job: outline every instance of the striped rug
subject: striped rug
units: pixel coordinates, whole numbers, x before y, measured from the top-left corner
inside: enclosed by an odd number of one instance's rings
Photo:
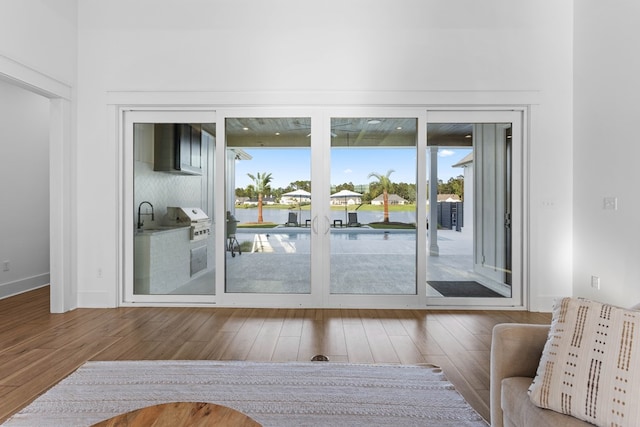
[[[470,406],[446,379],[440,369],[434,366],[368,365],[323,362],[283,363],[200,361],[110,361],[106,362],[88,362],[3,424],[7,426],[86,426],[138,408],[175,401],[216,403],[239,410],[265,426],[486,426],[486,422]]]

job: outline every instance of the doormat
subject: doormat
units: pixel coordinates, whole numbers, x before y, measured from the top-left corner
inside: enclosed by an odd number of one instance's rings
[[[504,296],[486,287],[475,281],[430,281],[426,282],[445,297],[456,297],[489,298],[504,298]]]

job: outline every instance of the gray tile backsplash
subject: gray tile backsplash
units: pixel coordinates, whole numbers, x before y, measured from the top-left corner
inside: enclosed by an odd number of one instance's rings
[[[162,172],[154,172],[152,164],[138,161],[135,161],[135,168],[134,193],[135,194],[134,205],[137,214],[137,207],[143,201],[149,201],[154,207],[157,223],[163,219],[167,211],[167,206],[198,207],[202,209],[206,212],[206,206],[203,206],[202,199],[202,188],[204,176],[175,175]],[[144,205],[142,209],[147,209]]]

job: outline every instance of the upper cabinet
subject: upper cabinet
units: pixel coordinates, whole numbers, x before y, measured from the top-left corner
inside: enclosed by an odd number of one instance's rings
[[[154,131],[154,170],[187,175],[202,175],[202,133],[200,124],[155,124]]]

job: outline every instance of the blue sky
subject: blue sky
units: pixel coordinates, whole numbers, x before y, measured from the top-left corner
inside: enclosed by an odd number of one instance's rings
[[[334,148],[331,152],[331,184],[336,185],[351,182],[355,185],[368,183],[375,180],[367,178],[371,171],[385,175],[389,169],[395,170],[390,176],[392,182],[416,183],[416,149],[383,148],[371,149],[344,149]],[[256,174],[265,172],[272,174],[272,188],[286,188],[293,180],[310,180],[310,167],[311,161],[309,148],[288,149],[244,149],[253,159],[236,161],[236,188],[244,188],[253,182],[246,173]],[[440,179],[444,181],[463,173],[462,168],[451,168],[451,165],[456,163],[469,153],[470,149],[443,149],[439,150],[438,166]]]

